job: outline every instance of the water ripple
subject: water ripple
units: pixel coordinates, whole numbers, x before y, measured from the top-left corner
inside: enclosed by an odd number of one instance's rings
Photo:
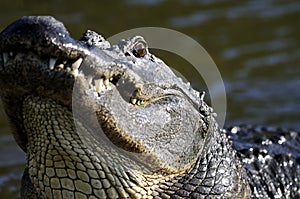
[[[242,55],[249,54],[254,54],[266,51],[283,50],[289,48],[291,48],[294,44],[294,43],[291,39],[279,40],[276,39],[276,40],[262,42],[252,43],[254,44],[249,44],[242,46],[234,47],[225,49],[222,54],[223,58],[228,59],[233,59]]]
[[[239,19],[245,17],[258,17],[263,19],[268,18],[282,17],[285,15],[296,13],[300,11],[300,2],[296,2],[288,3],[284,5],[279,4],[275,4],[274,0],[268,0],[262,1],[254,1],[243,3],[241,3],[237,6],[224,7],[217,9],[203,10],[195,12],[186,16],[179,16],[171,18],[170,22],[173,26],[178,27],[188,27],[196,25],[199,25],[214,19],[218,19],[223,18],[231,20],[235,19]]]

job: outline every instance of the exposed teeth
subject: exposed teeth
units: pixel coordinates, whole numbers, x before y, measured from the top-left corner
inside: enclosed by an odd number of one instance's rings
[[[137,105],[142,105],[146,102],[143,100],[138,100],[137,103]]]
[[[79,70],[77,69],[73,69],[73,71],[72,72],[75,77],[79,74]]]
[[[110,82],[109,83],[109,79],[105,79],[104,81],[104,85],[107,86],[108,86]]]
[[[94,80],[95,88],[96,92],[99,93],[104,89],[103,83],[103,79],[101,77],[100,79]]]
[[[50,58],[49,61],[49,69],[52,70],[53,70],[56,62],[56,59],[52,58]]]
[[[131,99],[131,103],[134,104],[136,104],[137,100],[138,99],[133,99],[135,98]]]
[[[64,65],[63,64],[59,64],[58,66],[57,64],[57,68],[62,69],[64,68]]]
[[[84,59],[80,58],[72,64],[72,68],[74,69],[78,69],[80,66],[83,60]]]
[[[8,53],[3,53],[3,62],[6,63],[8,59]]]
[[[110,79],[114,79],[112,78],[100,78],[98,79],[94,79],[93,82],[94,80],[93,84],[96,92],[99,93],[103,92],[103,91],[112,89],[112,82],[111,84]],[[88,78],[90,79],[92,78]],[[88,80],[90,81],[92,80]]]
[[[67,61],[61,62],[63,63],[58,63],[56,58],[50,58],[49,61],[48,66],[50,70],[59,69],[64,69],[69,72],[72,72],[74,76],[77,76],[79,72],[79,70],[78,70],[83,61],[83,58],[80,58],[75,61],[72,65],[66,65],[67,63]],[[12,52],[4,52],[3,54],[2,52],[2,57],[3,63],[6,63],[8,60],[8,58],[13,56],[15,54]],[[108,86],[109,81],[109,79],[107,83]]]
[[[131,98],[130,102],[134,105],[136,105],[140,106],[145,104],[145,101],[143,100],[138,99],[134,98]]]

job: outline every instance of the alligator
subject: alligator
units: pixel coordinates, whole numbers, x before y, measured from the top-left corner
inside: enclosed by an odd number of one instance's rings
[[[259,126],[233,126],[223,129],[218,126],[213,109],[204,101],[204,92],[195,91],[189,83],[179,79],[164,62],[149,52],[147,42],[140,36],[124,39],[113,46],[100,35],[90,30],[86,31],[79,40],[73,39],[62,23],[49,16],[26,16],[14,22],[2,31],[0,37],[0,93],[4,108],[10,122],[13,135],[17,143],[26,153],[27,163],[22,179],[21,198],[247,198],[300,198],[300,192],[300,141],[299,134],[294,130]]]

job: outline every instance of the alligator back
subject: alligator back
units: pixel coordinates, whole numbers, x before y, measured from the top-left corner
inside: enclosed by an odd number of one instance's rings
[[[300,137],[298,132],[291,130],[279,128],[243,125],[244,126],[233,126],[226,129],[225,131],[231,140],[234,148],[238,153],[237,154],[242,161],[249,177],[250,185],[253,196],[253,198],[300,198],[300,182],[299,184],[300,176]]]

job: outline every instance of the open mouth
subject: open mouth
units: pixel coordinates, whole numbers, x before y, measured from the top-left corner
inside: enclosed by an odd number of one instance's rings
[[[193,155],[195,151],[201,151],[207,125],[198,109],[202,105],[203,97],[188,84],[179,79],[166,64],[148,51],[147,44],[143,38],[139,36],[123,40],[118,44],[112,46],[106,44],[102,46],[102,39],[93,44],[95,38],[101,38],[98,34],[85,35],[83,40],[78,41],[72,38],[61,23],[52,18],[46,17],[28,17],[16,22],[1,33],[0,55],[0,73],[8,78],[2,78],[0,83],[6,87],[0,92],[8,109],[8,115],[16,122],[20,116],[15,113],[21,113],[24,97],[33,96],[53,101],[69,110],[72,118],[77,119],[75,112],[79,119],[83,119],[81,123],[85,127],[81,136],[83,141],[89,132],[96,148],[102,147],[101,154],[109,156],[110,146],[103,140],[108,139],[114,144],[129,153],[137,152],[137,160],[142,153],[145,158],[151,157],[155,159],[157,168],[165,167],[177,170],[184,169],[186,164],[192,164],[195,160]],[[26,152],[27,137],[19,123],[15,123],[17,131],[15,135],[21,137],[19,144]],[[99,123],[105,136],[99,136]],[[150,167],[154,166],[152,161],[145,163]],[[91,143],[87,142],[85,147],[90,147]],[[182,139],[187,144],[181,145]]]
[[[98,74],[93,76],[88,79],[90,85],[90,89],[93,89],[95,96],[100,96],[113,89],[114,87],[122,95],[124,100],[131,104],[135,106],[143,106],[155,101],[162,99],[171,95],[151,97],[147,96],[141,96],[141,87],[136,86],[133,82],[127,78],[123,78],[123,73],[119,72],[119,73],[102,74]],[[35,59],[40,59],[39,61],[45,65],[49,69],[49,73],[58,74],[61,74],[56,76],[58,77],[67,75],[75,80],[81,70],[81,66],[84,62],[84,58],[71,59],[65,58],[53,58],[55,57],[46,58],[46,56],[38,57],[34,52],[30,53],[16,52],[11,51],[1,53],[0,60],[3,66],[9,64],[13,65],[18,62],[24,58],[28,60],[31,58],[36,61]]]
[[[144,106],[152,102],[163,99],[166,96],[174,95],[173,93],[163,92],[157,94],[151,91],[149,91],[157,88],[148,88],[148,92],[143,92],[144,87],[140,85],[161,83],[162,79],[156,79],[155,74],[148,75],[143,71],[152,71],[151,67],[160,67],[154,63],[155,57],[148,52],[147,43],[140,37],[135,37],[131,39],[122,41],[120,45],[115,46],[120,52],[112,54],[113,50],[108,44],[101,47],[101,42],[106,44],[104,39],[100,36],[95,34],[91,31],[87,31],[80,41],[73,39],[63,25],[63,24],[50,17],[29,17],[22,18],[7,28],[2,32],[1,47],[3,65],[18,56],[18,52],[22,52],[24,57],[18,60],[26,59],[24,58],[29,51],[36,55],[53,75],[54,81],[61,81],[54,78],[62,76],[72,76],[75,80],[80,73],[86,76],[91,88],[94,89],[95,96],[100,96],[114,88],[116,88],[125,101],[135,106]],[[126,66],[116,71],[103,67],[103,65],[109,65],[112,69],[114,64],[124,64],[124,60],[132,63],[130,67]],[[93,52],[96,48],[108,51],[99,54]],[[143,70],[137,65],[139,61],[146,66]],[[103,56],[108,59],[102,63],[103,59],[97,59],[98,56]],[[156,86],[166,88],[170,86],[158,85]],[[131,74],[123,74],[129,71]],[[31,61],[39,62],[36,59]],[[171,73],[165,76],[172,76]],[[158,71],[162,69],[154,69]],[[41,70],[46,71],[46,68]],[[84,63],[88,60],[87,64]],[[184,89],[189,90],[189,88]]]
[[[52,70],[58,70],[56,71],[64,70],[68,72],[72,72],[71,71],[75,74],[73,75],[76,76],[78,75],[78,70],[83,60],[84,59],[80,58],[74,61],[75,60],[61,60],[53,58],[50,58],[49,61],[49,69]]]
[[[159,96],[155,97],[143,96],[141,95],[142,91],[141,92],[141,87],[136,86],[133,82],[128,81],[130,80],[125,80],[121,77],[123,76],[119,74],[117,75],[113,75],[108,77],[104,76],[98,77],[94,77],[90,84],[92,89],[94,90],[95,96],[99,97],[107,92],[111,91],[112,89],[116,89],[121,96],[122,96],[123,100],[135,106],[144,106],[158,100],[169,97],[171,95]]]

